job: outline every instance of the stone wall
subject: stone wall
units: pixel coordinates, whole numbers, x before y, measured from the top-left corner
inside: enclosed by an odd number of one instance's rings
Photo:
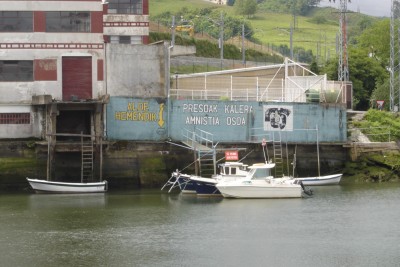
[[[118,142],[105,144],[103,162],[103,179],[109,181],[109,190],[128,190],[138,188],[160,188],[170,177],[172,172],[177,169],[189,174],[194,174],[193,151],[165,142],[133,142],[122,141]],[[46,179],[47,154],[45,145],[39,145],[33,141],[0,141],[0,191],[16,191],[25,192],[30,190],[25,177]],[[290,170],[294,151],[297,155],[297,175],[317,175],[317,166],[316,147],[312,145],[297,146],[288,144],[289,164]],[[348,151],[340,145],[321,145],[320,150],[320,157],[322,174],[342,169],[348,157]],[[79,180],[80,174],[80,154],[76,153],[61,153],[56,156],[57,179],[71,181]],[[261,144],[232,144],[218,145],[217,160],[224,158],[224,148],[243,148],[239,153],[239,158],[246,158],[242,161],[247,164],[264,161]],[[271,147],[267,155],[272,156]]]

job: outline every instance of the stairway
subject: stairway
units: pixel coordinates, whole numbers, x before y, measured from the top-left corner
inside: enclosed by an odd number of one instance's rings
[[[198,164],[198,173],[195,174],[205,177],[210,177],[214,174],[216,174],[216,152],[215,147],[213,143],[213,135],[210,133],[198,129],[194,131],[185,130],[183,134],[184,139],[183,143],[189,147],[194,150],[196,160],[196,164]]]
[[[81,182],[89,182],[93,181],[93,141],[92,141],[89,136],[89,140],[84,140],[84,137],[81,137],[81,161],[82,159],[81,166]]]

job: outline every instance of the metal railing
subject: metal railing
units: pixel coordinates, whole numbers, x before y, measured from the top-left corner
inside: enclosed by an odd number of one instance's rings
[[[350,138],[352,141],[361,142],[391,142],[392,140],[391,135],[392,137],[391,128],[389,127],[366,127],[364,128],[349,128],[348,130],[350,133]]]
[[[217,77],[200,79],[197,77],[192,79],[187,78],[175,81],[179,85],[174,88],[170,88],[169,94],[171,99],[186,100],[204,100],[249,101],[282,102],[295,102],[304,103],[308,102],[323,103],[335,103],[348,104],[351,99],[351,87],[347,87],[347,84],[340,82],[328,81],[322,76],[310,76],[283,79],[269,79],[257,77],[222,77]]]

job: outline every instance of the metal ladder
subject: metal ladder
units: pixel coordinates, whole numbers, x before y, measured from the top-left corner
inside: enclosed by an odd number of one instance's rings
[[[282,145],[282,141],[281,132],[273,132],[273,149],[274,153],[275,169],[275,177],[279,178],[282,177],[283,177],[283,160]],[[275,136],[278,135],[277,137]]]
[[[93,142],[89,136],[89,140],[84,140],[84,138],[82,135],[81,140],[81,183],[86,182],[93,181]]]

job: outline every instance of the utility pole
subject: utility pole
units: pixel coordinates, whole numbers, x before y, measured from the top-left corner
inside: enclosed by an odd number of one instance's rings
[[[244,41],[245,35],[245,26],[246,25],[242,24],[242,58],[243,66],[247,65],[246,64],[245,51]]]
[[[290,59],[293,60],[294,60],[293,42],[293,24],[291,24],[290,31]]]
[[[221,65],[224,57],[223,55],[224,41],[224,20],[223,13],[221,10],[219,26],[220,26],[220,36],[219,40],[220,52]]]
[[[171,30],[172,32],[171,37],[172,35],[171,40],[171,46],[174,47],[175,43],[175,27],[176,29],[175,20],[175,16],[172,16],[172,21]]]

